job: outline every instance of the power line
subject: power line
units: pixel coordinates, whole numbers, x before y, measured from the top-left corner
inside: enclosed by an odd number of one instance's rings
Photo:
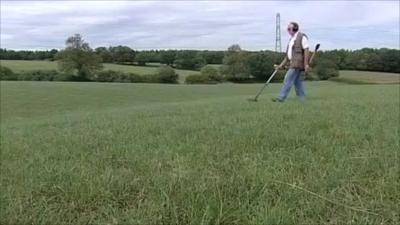
[[[280,13],[277,13],[276,16],[276,35],[275,50],[276,52],[280,52],[282,51],[281,48],[281,38],[280,21]]]

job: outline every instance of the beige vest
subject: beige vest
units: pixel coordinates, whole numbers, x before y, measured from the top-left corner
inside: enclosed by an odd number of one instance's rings
[[[305,34],[298,32],[296,39],[294,42],[292,49],[292,56],[289,64],[289,68],[304,70],[304,51],[302,47],[302,39]],[[287,47],[286,54],[286,58],[287,56],[289,44]]]

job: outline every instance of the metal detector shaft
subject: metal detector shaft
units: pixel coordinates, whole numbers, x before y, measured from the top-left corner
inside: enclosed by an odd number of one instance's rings
[[[277,72],[278,71],[276,68],[275,70],[271,75],[264,85],[257,94],[255,98],[255,100],[257,100],[259,96],[268,85]]]

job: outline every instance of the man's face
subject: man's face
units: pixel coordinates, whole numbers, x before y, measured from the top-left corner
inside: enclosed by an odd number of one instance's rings
[[[293,24],[289,24],[287,30],[290,36],[292,36],[296,33],[295,32],[293,29]]]

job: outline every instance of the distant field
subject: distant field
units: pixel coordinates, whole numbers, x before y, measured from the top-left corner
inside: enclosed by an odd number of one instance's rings
[[[8,67],[14,71],[19,72],[33,70],[48,70],[57,69],[57,63],[52,61],[39,61],[17,60],[0,60],[1,65]],[[151,74],[155,73],[159,64],[155,64],[153,63],[148,66],[121,65],[115,64],[108,64],[104,64],[104,70],[108,70],[106,69],[126,72],[130,72],[142,75]],[[187,75],[194,74],[198,74],[198,71],[176,69],[176,71],[180,76],[180,80],[182,83]]]
[[[399,207],[400,187],[398,159],[399,155],[399,85],[344,85],[333,82],[306,82],[307,102],[301,105],[292,95],[286,103],[274,103],[269,99],[278,93],[282,84],[271,84],[262,95],[258,103],[251,103],[245,100],[254,96],[261,84],[182,85],[78,82],[7,82],[1,81],[1,105],[0,224],[9,225],[42,224],[87,224],[156,225],[167,224],[264,225],[359,224],[382,225],[399,224]]]
[[[364,84],[396,84],[400,83],[400,74],[394,73],[375,72],[361,71],[354,71],[342,70],[344,71],[340,71],[340,76],[337,78],[333,78],[330,80],[348,83],[352,83],[357,84],[357,83]]]
[[[15,72],[29,71],[32,70],[53,70],[57,69],[57,64],[56,62],[48,61],[39,61],[21,60],[0,60],[0,64],[9,68]]]

